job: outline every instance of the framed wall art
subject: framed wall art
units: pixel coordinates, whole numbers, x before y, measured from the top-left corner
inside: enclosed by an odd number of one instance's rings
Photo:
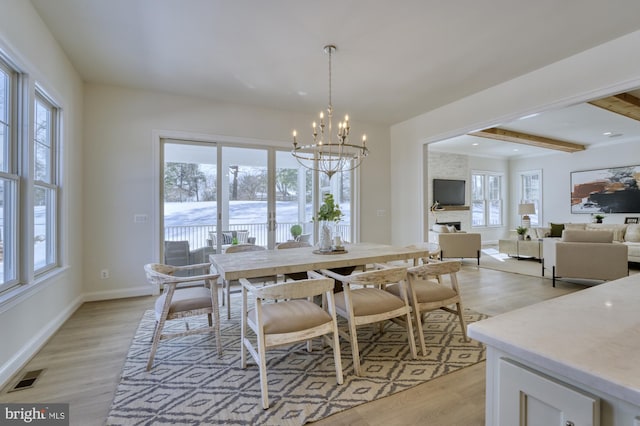
[[[571,172],[571,213],[584,213],[588,214],[599,213],[640,213],[640,166],[628,166],[611,168]]]

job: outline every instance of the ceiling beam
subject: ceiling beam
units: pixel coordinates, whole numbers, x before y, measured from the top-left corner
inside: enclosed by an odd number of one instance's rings
[[[529,134],[502,129],[494,127],[471,133],[470,135],[508,142],[523,144],[538,147],[562,151],[571,153],[585,150],[586,149],[584,145]]]
[[[588,103],[612,112],[618,114],[628,117],[635,120],[640,121],[640,99],[628,93],[622,93],[617,95],[616,95],[588,102]]]

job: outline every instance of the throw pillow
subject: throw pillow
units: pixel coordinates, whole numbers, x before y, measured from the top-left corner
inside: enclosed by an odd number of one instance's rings
[[[223,232],[223,245],[232,244],[233,238],[233,233],[231,232]]]
[[[564,224],[558,224],[550,223],[550,229],[551,227],[550,233],[550,237],[562,237],[562,233],[564,229]]]
[[[625,236],[625,241],[632,242],[640,242],[640,225],[636,224],[630,224],[627,228]]]
[[[454,233],[457,232],[457,228],[453,225],[448,225],[447,228],[450,233]]]
[[[247,231],[237,231],[236,233],[237,235],[238,243],[241,244],[246,244],[249,232]]]

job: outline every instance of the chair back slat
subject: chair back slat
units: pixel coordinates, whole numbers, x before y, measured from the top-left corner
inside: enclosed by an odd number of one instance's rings
[[[315,278],[296,281],[292,281],[263,286],[260,287],[254,286],[246,280],[240,279],[242,284],[251,289],[251,293],[262,299],[278,300],[289,299],[297,299],[315,296],[332,290],[334,286],[334,280],[327,278]]]
[[[248,251],[260,251],[265,250],[267,249],[263,246],[252,244],[238,244],[236,245],[232,245],[226,248],[225,253],[250,252]]]
[[[440,275],[444,275],[458,272],[461,268],[461,262],[456,260],[450,260],[452,261],[432,262],[409,268],[407,269],[407,273],[410,277],[423,280],[428,279],[428,276]]]

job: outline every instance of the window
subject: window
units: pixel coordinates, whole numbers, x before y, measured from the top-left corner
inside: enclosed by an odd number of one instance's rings
[[[487,172],[473,172],[471,180],[472,216],[472,227],[495,226],[501,226],[503,222],[503,200],[502,196],[503,190],[503,175],[499,173]]]
[[[33,199],[34,229],[34,250],[33,263],[36,274],[41,271],[49,269],[57,264],[57,219],[56,211],[58,187],[57,188],[56,170],[57,108],[38,90],[35,97],[34,120],[34,139],[33,143],[34,161],[34,167],[33,174],[34,178]]]
[[[542,220],[541,210],[542,208],[541,202],[542,198],[542,170],[535,170],[531,171],[520,172],[520,204],[527,203],[534,203],[536,213],[528,215],[530,218],[531,226],[541,226]]]
[[[58,158],[60,108],[35,84],[30,84],[26,75],[21,73],[6,57],[0,57],[0,293],[18,285],[32,282],[33,278],[58,266],[58,201],[59,197]],[[27,223],[31,229],[20,232]],[[27,105],[33,106],[32,112],[28,111]]]
[[[5,289],[17,283],[17,235],[16,231],[18,226],[18,186],[19,178],[16,167],[17,163],[17,151],[15,114],[17,107],[16,97],[17,75],[6,63],[0,60],[0,291]]]

